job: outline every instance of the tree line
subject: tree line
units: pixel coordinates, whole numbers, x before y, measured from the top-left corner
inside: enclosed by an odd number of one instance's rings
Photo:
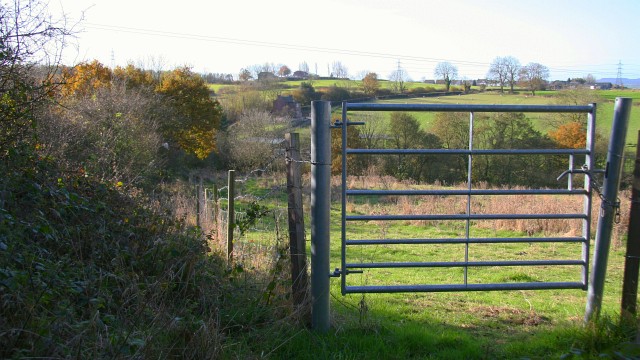
[[[507,86],[510,93],[514,92],[515,86],[521,86],[535,95],[536,91],[545,89],[549,81],[550,71],[548,67],[536,62],[531,62],[525,65],[521,65],[519,60],[512,56],[497,56],[491,63],[487,72],[487,80],[499,86],[501,93]],[[265,73],[283,79],[293,74],[296,78],[311,79],[319,75],[310,72],[308,63],[304,62],[298,65],[298,70],[294,72],[291,68],[283,64],[266,63],[253,65],[242,68],[237,76],[237,83],[263,79]],[[458,67],[449,61],[444,61],[436,64],[434,69],[433,76],[445,85],[445,91],[450,91],[451,84],[459,79]],[[407,90],[406,83],[411,80],[407,71],[398,64],[398,68],[390,73],[387,78],[392,84],[393,93],[403,93]],[[343,79],[349,79],[348,69],[341,61],[335,61],[326,67],[330,78]],[[368,82],[369,86],[363,85],[363,90],[367,93],[375,94],[376,83],[380,79],[380,75],[374,72],[363,71],[359,77],[364,82]],[[202,75],[209,83],[234,83],[234,76],[230,74],[215,74],[209,73]],[[462,85],[468,89],[474,81],[465,78],[461,80]],[[589,73],[583,80],[587,82],[595,83],[595,78]]]
[[[395,112],[390,115],[385,127],[382,115],[364,115],[365,125],[361,127],[352,126],[348,130],[348,147],[368,149],[467,149],[469,145],[469,113],[436,113],[430,131],[425,131],[412,113]],[[558,127],[545,133],[535,129],[532,121],[523,113],[477,113],[474,118],[474,148],[491,150],[504,149],[525,149],[584,148],[586,143],[586,129],[583,120],[552,118]],[[450,185],[467,181],[468,156],[456,154],[439,155],[348,155],[348,175],[362,176],[371,173],[392,176],[401,180],[410,180],[422,183],[438,182]],[[533,155],[478,155],[473,158],[473,181],[495,186],[562,187],[567,185],[557,181],[555,177],[567,169],[567,156]],[[337,175],[341,172],[341,131],[337,128],[332,135],[332,172]],[[603,162],[604,149],[598,148],[598,161]],[[576,165],[584,160],[576,159]]]

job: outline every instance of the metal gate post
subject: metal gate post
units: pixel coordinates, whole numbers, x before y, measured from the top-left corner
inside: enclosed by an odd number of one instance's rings
[[[596,232],[593,268],[590,279],[585,316],[585,323],[598,317],[601,309],[612,229],[618,203],[618,190],[620,178],[623,167],[623,156],[629,117],[631,109],[631,98],[616,98],[613,120],[605,170],[599,221]]]
[[[331,117],[331,104],[327,101],[312,101],[311,106],[311,235],[311,278],[312,312],[312,329],[321,332],[327,332],[330,326],[330,308],[329,284],[330,280],[329,273],[330,264],[329,260],[330,254],[330,209],[331,139],[330,129]]]

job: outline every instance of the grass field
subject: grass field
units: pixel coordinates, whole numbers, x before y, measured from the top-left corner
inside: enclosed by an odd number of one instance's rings
[[[542,95],[532,96],[525,94],[512,95],[486,92],[466,95],[419,98],[380,101],[380,103],[405,103],[455,104],[508,104],[531,105],[545,105],[554,104],[552,93],[546,93]],[[637,143],[637,137],[640,130],[640,91],[600,91],[599,94],[606,100],[598,104],[596,127],[601,134],[608,138],[612,123],[614,107],[615,97],[629,97],[633,99],[633,103],[627,135],[627,142],[631,147]],[[546,122],[539,120],[545,120],[550,115],[531,113],[526,116],[533,120],[535,126],[541,131],[546,133],[550,129]],[[436,114],[431,112],[413,113],[420,120],[424,129],[428,132]],[[356,113],[352,115],[356,122],[360,114]],[[333,117],[338,117],[339,112]]]
[[[331,279],[331,330],[325,335],[285,322],[232,335],[233,343],[227,350],[228,358],[251,354],[269,358],[322,359],[405,359],[409,358],[430,359],[587,359],[626,353],[627,358],[639,358],[638,347],[620,350],[620,344],[629,339],[630,328],[618,324],[624,263],[624,232],[628,217],[613,230],[617,234],[609,258],[601,322],[585,327],[583,323],[587,293],[581,290],[501,291],[341,295],[340,279]],[[383,246],[349,249],[348,257],[357,262],[390,261],[458,261],[464,257],[463,246]],[[373,222],[350,224],[349,236],[361,239],[378,239],[388,235],[411,238],[463,236],[464,228],[454,222],[438,224],[404,221],[390,223]],[[374,269],[348,276],[349,285],[460,283],[463,269],[431,269]],[[475,245],[470,247],[469,259],[575,259],[581,256],[581,246],[525,243],[517,245]],[[574,266],[552,267],[469,268],[469,281],[474,283],[578,280],[581,268]],[[553,92],[543,92],[534,97],[527,94],[506,95],[489,92],[457,96],[403,99],[394,102],[456,104],[553,104]],[[423,207],[430,201],[409,202],[402,199],[367,199],[353,201],[348,209],[354,214],[431,211]],[[550,230],[516,225],[492,226],[477,222],[470,230],[473,236],[528,236],[532,234],[565,234],[577,231],[575,224],[562,225],[560,229]],[[607,137],[610,130],[614,99],[620,95],[640,102],[638,92],[602,91],[603,102],[598,105],[597,128]],[[331,210],[331,269],[340,267],[340,210],[338,198],[333,198]],[[551,198],[537,204],[532,200],[509,200],[499,204],[483,203],[480,207],[511,205],[517,209],[548,205],[561,199]],[[634,144],[640,125],[639,105],[636,101],[631,114],[628,142]],[[263,197],[275,184],[262,179],[258,182],[247,181],[244,186]],[[264,233],[247,233],[244,241],[269,244],[272,239]],[[434,113],[416,113],[425,130],[430,130]],[[455,200],[443,198],[429,205],[455,208],[460,206]],[[286,202],[281,193],[276,199],[268,195],[269,207],[278,207]],[[395,180],[387,179],[372,186],[399,186]],[[350,120],[369,120],[366,113],[353,113]],[[628,209],[628,194],[621,194],[622,209]],[[301,137],[308,139],[308,128],[300,128]],[[542,115],[532,114],[532,121],[544,120]],[[307,212],[305,221],[308,235],[310,220]],[[333,119],[340,118],[340,109],[335,109]],[[377,113],[386,125],[386,114]],[[304,211],[309,210],[307,194]],[[541,131],[547,131],[543,124],[538,126]],[[318,86],[332,86],[328,82]],[[372,179],[355,179],[364,182]],[[340,189],[334,186],[334,194]]]
[[[331,330],[323,335],[301,327],[286,325],[255,330],[228,350],[239,353],[260,350],[264,356],[272,358],[323,359],[408,359],[517,359],[592,358],[613,353],[628,334],[628,328],[618,326],[624,258],[624,242],[620,236],[613,243],[609,260],[603,307],[603,320],[594,327],[582,326],[587,292],[580,290],[500,291],[341,295],[340,279],[331,279]],[[388,223],[372,221],[348,225],[351,238],[447,237],[464,235],[463,226],[452,222],[439,224],[407,221]],[[461,260],[464,250],[460,245],[444,246],[433,245],[413,246],[389,245],[370,249],[349,249],[348,259],[361,262],[394,261]],[[470,248],[470,259],[573,259],[580,257],[580,247],[558,244],[525,244],[518,245],[481,245]],[[475,283],[500,282],[530,282],[580,278],[580,268],[575,266],[526,268],[517,267],[469,269],[469,281]],[[397,283],[409,284],[461,282],[461,269],[403,270],[381,269],[348,276],[349,285],[367,285]],[[461,206],[458,200],[443,198],[436,201],[368,197],[357,201],[350,199],[348,211],[353,214],[377,213],[428,212],[431,208],[454,212]],[[541,201],[530,198],[492,202],[488,199],[479,199],[475,207],[496,212],[514,211],[510,206],[534,212],[536,206],[552,212],[552,207],[581,208],[581,199],[559,199],[553,195]],[[471,229],[471,236],[523,236],[560,233],[564,236],[579,230],[579,225],[564,225],[527,231],[514,224],[476,224]],[[334,192],[331,209],[331,269],[340,267],[340,204]],[[416,189],[424,185],[384,178],[354,178],[349,186],[396,189],[405,187]],[[275,183],[263,179],[244,183],[245,189],[262,194],[262,186],[272,187]],[[270,241],[261,234],[246,234],[246,239],[258,242]],[[622,232],[628,222],[628,216],[616,228],[617,233]],[[627,194],[621,194],[623,210],[629,206]],[[278,196],[275,203],[282,204],[285,198]],[[310,220],[307,213],[305,223],[309,229]]]

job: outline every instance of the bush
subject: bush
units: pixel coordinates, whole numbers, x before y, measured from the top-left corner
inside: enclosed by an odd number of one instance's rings
[[[336,102],[340,102],[349,99],[351,96],[350,92],[344,88],[338,87],[334,85],[330,87],[324,91],[321,97],[322,100]]]
[[[207,257],[205,239],[194,229],[185,227],[183,223],[140,205],[136,198],[122,193],[89,177],[63,175],[51,161],[38,161],[22,172],[10,172],[0,182],[0,187],[5,189],[0,209],[0,295],[1,308],[0,337],[0,358],[34,357],[73,357],[77,358],[178,356],[192,358],[212,358],[221,348],[215,344],[220,341],[216,310],[221,292],[219,275],[223,273],[222,263],[218,257]]]
[[[159,97],[151,92],[143,89],[129,90],[122,84],[97,89],[92,96],[67,98],[64,107],[49,107],[39,129],[39,137],[44,145],[44,154],[53,157],[68,170],[93,175],[102,181],[114,184],[121,183],[127,186],[137,186],[152,179],[160,173],[162,162],[160,152],[162,141],[158,126],[164,106]]]

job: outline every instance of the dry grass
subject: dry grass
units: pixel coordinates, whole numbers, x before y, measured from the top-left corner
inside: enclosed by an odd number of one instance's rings
[[[499,196],[474,196],[471,200],[471,213],[478,214],[546,214],[583,213],[583,198],[579,196],[557,195],[501,195]],[[466,214],[467,196],[382,196],[375,200],[370,199],[361,204],[347,201],[347,211],[368,214],[399,214],[408,215],[431,214]],[[476,221],[474,226],[481,229],[515,231],[531,236],[537,235],[552,236],[580,236],[582,232],[582,221],[570,219],[538,219],[534,220],[516,219],[514,220],[496,220]],[[364,176],[348,178],[348,188],[355,189],[432,189],[443,188],[441,184],[419,184],[413,181],[399,181],[387,176]],[[630,199],[630,189],[619,192],[620,212],[613,230],[612,243],[617,247],[622,245],[629,223]],[[593,237],[600,215],[601,199],[595,192],[592,199],[592,212],[591,225]],[[408,221],[407,224],[418,226],[436,225],[437,221]],[[466,184],[457,184],[446,189],[467,189]],[[334,177],[331,184],[339,188],[339,179]],[[478,184],[473,187],[479,189],[487,189],[487,184]],[[511,189],[524,189],[522,186]]]

